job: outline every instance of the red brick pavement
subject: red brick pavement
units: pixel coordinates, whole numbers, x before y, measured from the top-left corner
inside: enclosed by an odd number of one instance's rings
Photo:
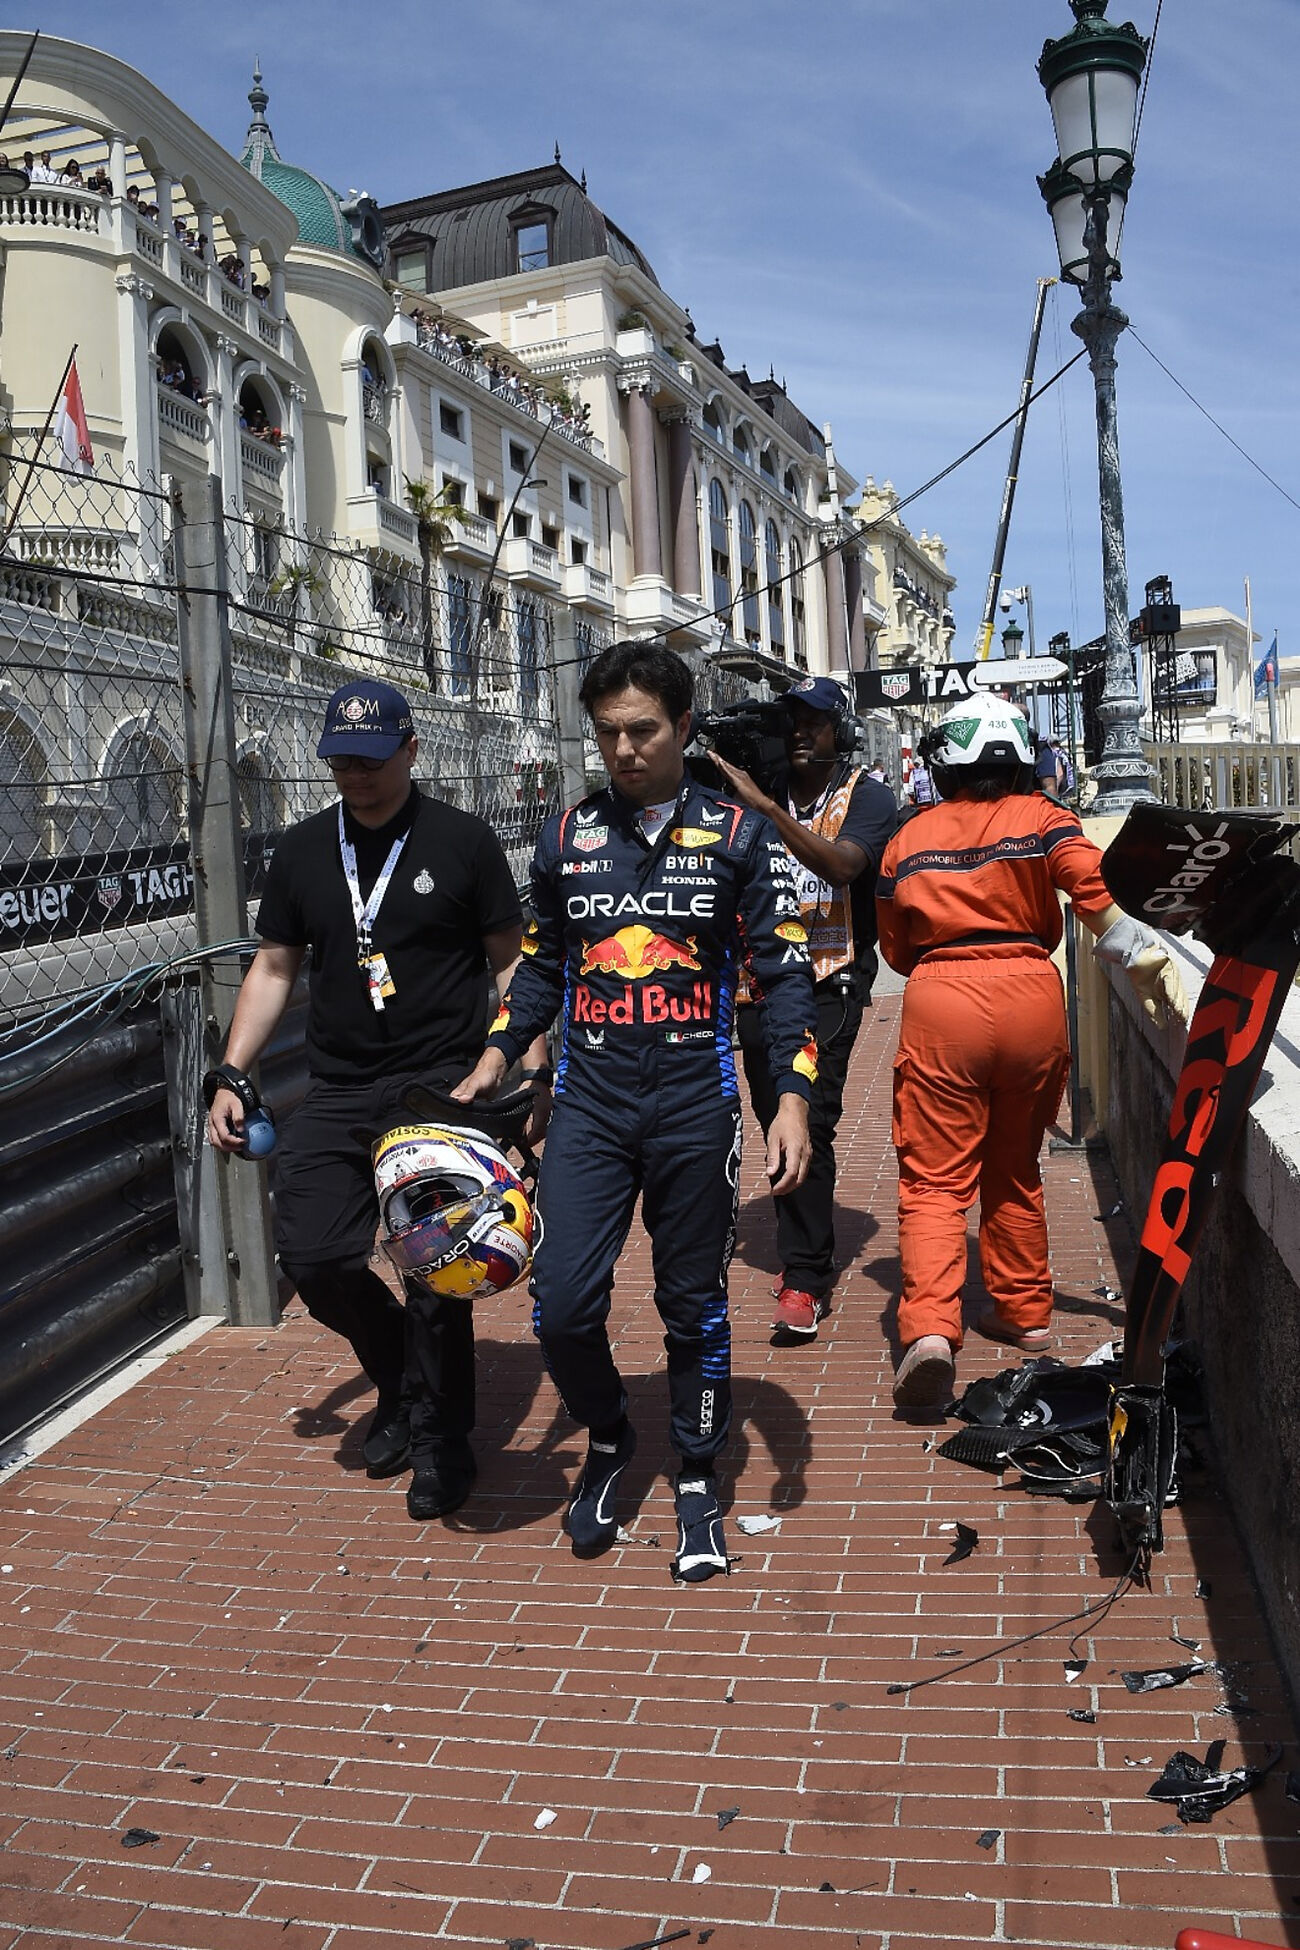
[[[1089,1668],[1067,1686],[1068,1629],[961,1671],[961,1662],[1106,1594],[1120,1570],[1109,1520],[937,1459],[928,1429],[892,1415],[888,1323],[897,1270],[888,1090],[898,999],[882,995],[859,1045],[842,1139],[842,1271],[833,1314],[813,1346],[769,1347],[772,1232],[751,1143],[734,1293],[739,1431],[731,1454],[735,1514],[779,1514],[779,1532],[731,1539],[740,1559],[730,1580],[675,1590],[661,1346],[639,1231],[620,1274],[615,1313],[642,1446],[630,1475],[629,1543],[595,1564],[573,1560],[558,1521],[583,1446],[543,1376],[521,1297],[481,1311],[480,1485],[461,1514],[418,1529],[405,1516],[402,1482],[370,1484],[360,1467],[359,1433],[370,1407],[338,1345],[295,1309],[278,1334],[217,1330],[179,1354],[0,1489],[0,1950],[102,1943],[210,1950],[386,1950],[431,1942],[613,1950],[663,1937],[725,1949],[823,1943],[886,1950],[1010,1941],[1027,1947],[1168,1945],[1189,1919],[1275,1944],[1300,1944],[1300,1810],[1283,1795],[1284,1764],[1208,1827],[1182,1828],[1144,1794],[1171,1751],[1227,1737],[1229,1761],[1293,1739],[1266,1638],[1213,1480],[1193,1480],[1152,1581],[1077,1641]],[[1118,1309],[1095,1292],[1131,1250],[1105,1162],[1063,1154],[1046,1163],[1064,1353],[1078,1357],[1115,1329]],[[1215,1677],[1132,1699],[1117,1673],[1188,1657],[1173,1632],[1234,1663],[1250,1715],[1231,1714]],[[955,1517],[980,1530],[976,1554],[945,1569]],[[1006,1363],[976,1338],[961,1355],[962,1380]],[[939,1673],[944,1682],[900,1696],[889,1685]],[[124,1848],[132,1826],[158,1839]]]

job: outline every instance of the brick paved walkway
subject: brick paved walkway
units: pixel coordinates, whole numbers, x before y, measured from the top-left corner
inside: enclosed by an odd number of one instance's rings
[[[481,1310],[480,1488],[457,1518],[418,1529],[405,1518],[402,1483],[372,1485],[360,1470],[358,1432],[370,1409],[333,1342],[295,1310],[276,1335],[218,1330],[192,1345],[0,1489],[0,1842],[0,1948],[102,1943],[246,1950],[380,1950],[437,1943],[615,1950],[661,1938],[727,1950],[822,1943],[888,1950],[1007,1941],[1029,1946],[1167,1946],[1190,1919],[1276,1944],[1300,1944],[1300,1809],[1283,1795],[1294,1737],[1222,1504],[1207,1478],[1192,1483],[1152,1582],[1078,1643],[1089,1668],[1067,1686],[1068,1630],[901,1697],[888,1685],[942,1671],[1105,1594],[1119,1571],[1109,1519],[1089,1509],[1037,1501],[933,1455],[926,1429],[892,1417],[887,1319],[896,1266],[887,1087],[899,1002],[882,996],[858,1050],[844,1149],[841,1276],[833,1315],[814,1346],[774,1351],[766,1335],[773,1248],[752,1145],[734,1290],[738,1402],[731,1580],[674,1590],[661,1356],[642,1242],[621,1272],[615,1308],[642,1446],[630,1474],[632,1541],[596,1564],[573,1561],[558,1520],[582,1447],[544,1379],[519,1299]],[[1094,1292],[1132,1247],[1126,1220],[1096,1221],[1115,1199],[1106,1165],[1063,1155],[1047,1164],[1064,1352],[1080,1356],[1115,1329],[1118,1310]],[[1204,1827],[1182,1828],[1144,1794],[1170,1752],[1227,1737],[1229,1762],[1287,1741],[1286,1758],[1259,1789]],[[1117,1673],[1190,1657],[1171,1632],[1234,1664],[1250,1716],[1229,1714],[1215,1677],[1131,1699]],[[979,1528],[976,1554],[944,1569],[955,1517]],[[1005,1364],[976,1339],[961,1357],[961,1380]],[[735,1515],[777,1513],[779,1532],[742,1538]]]

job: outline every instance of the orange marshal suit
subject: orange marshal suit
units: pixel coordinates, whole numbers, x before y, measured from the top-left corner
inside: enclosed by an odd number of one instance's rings
[[[1112,903],[1099,871],[1100,855],[1071,812],[1036,793],[989,802],[944,801],[906,822],[886,848],[877,888],[880,949],[891,968],[908,975],[894,1072],[893,1135],[900,1170],[899,1215],[902,1274],[898,1332],[905,1347],[926,1335],[942,1335],[957,1349],[962,1343],[961,1293],[966,1273],[966,1215],[978,1194],[981,1204],[979,1240],[983,1278],[999,1317],[1019,1331],[1047,1326],[1053,1305],[1039,1159],[1042,1138],[1060,1103],[1069,1063],[1064,997],[1050,954],[1062,937],[1059,889],[1087,916]]]

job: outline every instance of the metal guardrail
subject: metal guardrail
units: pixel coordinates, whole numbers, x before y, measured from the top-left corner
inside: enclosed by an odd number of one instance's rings
[[[144,1008],[79,1046],[85,1029],[72,1026],[44,1045],[10,1057],[5,1067],[6,1092],[0,1100],[0,1163],[7,1189],[0,1224],[0,1437],[11,1438],[186,1317],[160,1025],[156,1008]]]
[[[11,1440],[197,1313],[202,1243],[188,1190],[203,1161],[197,982],[191,979],[89,1039],[80,1025],[5,1061],[5,1094],[0,1099],[0,1167],[6,1186],[0,1231],[0,1441]],[[306,1087],[306,983],[299,987],[261,1066],[263,1091],[281,1123],[300,1100]],[[189,1015],[192,1040],[179,1028]]]

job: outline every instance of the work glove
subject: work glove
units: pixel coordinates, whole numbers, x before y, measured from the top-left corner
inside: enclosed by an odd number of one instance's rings
[[[1097,959],[1124,969],[1146,1013],[1157,1026],[1164,1026],[1170,1012],[1183,1021],[1188,1019],[1191,1009],[1177,968],[1154,932],[1128,915],[1122,915],[1096,939],[1094,951]]]

